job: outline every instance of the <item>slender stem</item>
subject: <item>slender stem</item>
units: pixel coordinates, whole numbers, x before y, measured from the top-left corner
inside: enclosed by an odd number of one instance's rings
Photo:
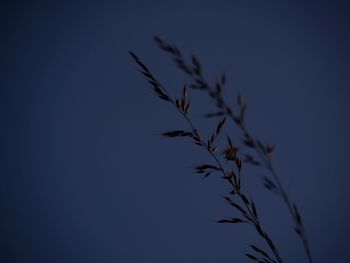
[[[309,263],[313,262],[312,258],[311,253],[307,239],[305,229],[304,227],[298,220],[294,210],[293,210],[290,199],[281,182],[277,174],[273,168],[272,165],[267,159],[264,154],[260,151],[258,146],[256,144],[255,140],[253,140],[255,150],[261,160],[274,179],[277,185],[279,191],[281,195],[282,199],[286,205],[288,209],[288,210],[292,217],[296,227],[299,231],[300,235],[300,237],[302,240],[308,259]],[[244,134],[246,134],[253,138],[247,130],[243,125],[238,125]],[[228,112],[229,117],[235,122],[234,116],[233,116],[232,112]]]
[[[240,197],[244,204],[250,216],[254,221],[254,225],[261,230],[264,234],[264,238],[268,246],[274,255],[276,259],[279,263],[283,263],[283,261],[279,254],[277,250],[273,245],[271,241],[270,243],[268,240],[272,241],[271,240],[268,236],[262,229],[261,225],[259,221],[254,215],[250,208],[246,203],[243,198],[243,194],[238,189],[237,193]],[[207,143],[202,140],[200,140],[203,146],[212,157],[215,161],[219,167],[221,173],[226,177],[227,175],[221,163],[215,154],[210,150],[209,149]],[[185,119],[187,121],[193,132],[196,132],[197,130],[187,115],[177,107],[175,102],[169,96],[170,100],[170,101]],[[164,90],[167,94],[168,95],[167,91],[163,88]],[[233,186],[235,190],[236,190],[234,186]]]
[[[269,247],[277,260],[278,263],[282,263],[283,261],[279,255],[277,249],[274,245],[272,241],[268,236],[262,229],[261,225],[258,219],[253,202],[251,201],[253,212],[248,204],[250,203],[240,190],[240,173],[238,183],[232,181],[232,177],[229,176],[229,173],[226,173],[220,161],[213,152],[210,144],[205,142],[198,136],[198,139],[201,146],[205,147],[208,152],[213,158],[219,167],[220,172],[223,174],[225,179],[229,181],[235,191],[240,197],[246,208],[249,214],[247,218],[250,222],[254,224],[259,235],[263,237]],[[170,102],[185,119],[188,123],[192,130],[194,135],[199,133],[190,119],[187,115],[182,108],[180,109],[175,101],[171,97],[166,89],[156,80],[148,69],[139,59],[136,55],[131,52],[130,53],[136,63],[140,66],[142,72],[146,77],[149,82],[153,87],[154,90],[158,95],[161,99],[165,100]],[[246,211],[242,210],[244,215],[246,215]],[[272,258],[271,261],[276,262]],[[239,168],[240,171],[240,165]]]
[[[264,165],[270,173],[274,179],[277,185],[279,192],[281,195],[282,199],[286,205],[288,209],[288,210],[292,217],[295,224],[295,225],[299,231],[306,253],[308,257],[308,261],[311,263],[313,262],[312,258],[311,253],[307,239],[305,229],[303,225],[298,220],[295,212],[293,209],[290,199],[281,182],[277,174],[273,168],[271,163],[267,160],[266,156],[260,151],[255,142],[255,141],[252,142],[256,145],[255,146],[254,148]],[[244,126],[240,126],[241,130],[245,133],[251,136],[250,134]],[[234,116],[230,116],[231,118]]]
[[[270,162],[265,158],[265,154],[260,151],[256,144],[255,140],[253,140],[254,148],[257,153],[259,157],[263,162],[266,167],[273,177],[276,183],[281,194],[282,198],[286,205],[292,217],[297,229],[299,230],[299,234],[304,246],[304,248],[307,254],[309,263],[313,262],[312,258],[311,253],[307,239],[304,226],[298,221],[296,214],[293,209],[288,195],[283,186],[272,166]],[[204,89],[213,100],[216,101],[216,106],[221,109],[225,109],[226,113],[241,130],[245,134],[246,134],[251,138],[253,138],[242,123],[238,124],[234,115],[232,111],[225,103],[223,99],[220,94],[213,93],[210,87],[207,83],[202,75],[198,75],[204,85]]]
[[[196,58],[192,55],[192,61],[193,67],[187,65],[179,50],[175,46],[169,45],[163,41],[158,37],[156,37],[155,40],[160,48],[171,55],[179,68],[187,74],[194,78],[196,84],[200,85],[199,89],[206,91],[210,97],[214,100],[217,107],[221,110],[226,111],[227,115],[229,115],[240,128],[242,131],[246,132],[246,130],[242,123],[237,124],[235,117],[232,112],[230,108],[226,105],[221,95],[220,89],[221,91],[220,84],[218,89],[214,92],[207,83],[203,77],[201,68],[200,64]],[[277,175],[272,168],[270,164],[259,150],[258,147],[255,147],[256,151],[261,159],[272,175],[278,187],[281,194],[283,200],[286,204],[290,213],[292,216],[299,234],[303,242],[304,247],[308,257],[309,263],[313,262],[304,227],[302,223],[298,220],[296,212],[293,209],[289,198],[284,188]]]
[[[257,146],[255,140],[253,140],[254,148],[262,162],[263,162],[268,171],[270,172],[276,183],[279,191],[283,200],[287,207],[292,217],[296,227],[299,231],[300,239],[301,237],[304,247],[307,254],[309,263],[313,262],[312,258],[311,253],[307,239],[304,226],[298,221],[296,214],[293,209],[289,197],[271,164],[267,159],[264,153],[261,152]],[[204,84],[205,82],[204,89],[213,100],[216,101],[216,106],[222,109],[225,109],[226,113],[241,130],[245,134],[246,134],[251,138],[253,138],[242,123],[238,124],[234,115],[232,111],[225,103],[223,99],[220,95],[216,95],[211,91],[210,87],[206,82],[203,76],[200,75],[198,76]]]

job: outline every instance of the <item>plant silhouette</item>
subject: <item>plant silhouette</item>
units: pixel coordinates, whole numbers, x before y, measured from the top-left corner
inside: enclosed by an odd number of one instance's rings
[[[162,84],[155,78],[153,73],[148,68],[133,52],[129,52],[135,62],[157,96],[162,100],[172,105],[180,114],[188,125],[188,130],[175,130],[163,133],[162,136],[173,138],[180,137],[187,138],[207,152],[212,159],[212,163],[201,164],[195,168],[196,172],[206,177],[216,173],[231,186],[231,191],[223,197],[224,201],[238,213],[239,217],[229,217],[216,221],[222,224],[243,224],[250,225],[264,242],[266,247],[262,248],[253,244],[249,244],[249,250],[245,255],[250,259],[256,262],[269,263],[284,262],[276,245],[264,228],[256,206],[252,198],[248,198],[245,190],[246,186],[241,183],[242,165],[250,165],[259,166],[264,169],[267,175],[262,177],[262,182],[266,189],[277,195],[285,204],[294,224],[294,230],[301,240],[309,263],[313,262],[311,253],[302,218],[296,204],[291,200],[273,166],[272,156],[275,146],[264,143],[252,134],[245,126],[245,113],[247,106],[241,95],[237,95],[236,110],[225,102],[222,90],[226,85],[226,75],[222,74],[213,86],[208,83],[204,77],[201,64],[197,58],[192,54],[190,63],[186,62],[181,52],[178,48],[163,41],[158,37],[153,38],[160,49],[169,54],[179,69],[189,77],[191,84],[182,88],[178,97],[174,99]],[[195,125],[190,115],[191,103],[188,96],[189,89],[202,91],[208,95],[217,108],[217,111],[205,114],[205,118],[220,118],[214,130],[206,140],[202,133]],[[224,135],[223,131],[228,120],[232,121],[242,133],[243,137],[240,145],[233,144],[232,138],[228,135]],[[222,146],[216,139],[221,136],[225,136],[226,143]],[[250,149],[253,154],[247,153],[246,148]]]

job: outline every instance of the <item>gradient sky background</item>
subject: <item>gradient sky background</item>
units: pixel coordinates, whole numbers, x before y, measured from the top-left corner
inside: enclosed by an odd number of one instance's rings
[[[350,227],[349,158],[350,6],[346,1],[178,1],[9,1],[1,6],[1,139],[0,212],[0,262],[66,262],[128,262],[177,263],[248,262],[243,254],[247,243],[261,244],[250,227],[219,225],[212,222],[232,213],[219,196],[228,190],[223,182],[213,177],[205,181],[192,172],[193,166],[209,160],[206,154],[185,141],[167,140],[158,136],[159,132],[186,127],[184,122],[172,108],[158,100],[151,92],[126,51],[132,50],[140,56],[172,93],[176,94],[187,79],[153,43],[152,36],[156,34],[180,47],[187,55],[195,53],[201,60],[209,79],[213,81],[223,71],[227,72],[229,88],[227,99],[233,103],[234,94],[240,92],[248,103],[247,126],[263,140],[276,143],[275,161],[276,169],[302,212],[315,262],[349,262]],[[286,262],[306,262],[304,251],[292,228],[292,223],[284,205],[260,185],[261,170],[245,169],[247,191],[255,200],[267,230],[278,245]],[[204,113],[214,108],[200,93],[190,93],[195,108]],[[199,113],[194,115],[199,125],[206,125]],[[227,131],[239,134],[231,123]]]

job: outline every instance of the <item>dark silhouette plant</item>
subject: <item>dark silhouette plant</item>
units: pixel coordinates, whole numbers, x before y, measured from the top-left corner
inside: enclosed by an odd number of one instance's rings
[[[218,223],[245,224],[251,225],[259,236],[265,241],[266,248],[261,248],[251,244],[249,253],[244,254],[250,259],[257,262],[270,263],[283,262],[276,245],[264,229],[255,204],[253,200],[247,196],[241,181],[241,166],[245,164],[263,167],[268,172],[269,176],[263,176],[263,185],[282,199],[287,207],[295,225],[294,230],[301,239],[306,252],[309,263],[313,263],[305,228],[300,213],[295,203],[291,200],[272,165],[272,154],[276,145],[267,145],[250,133],[244,123],[246,107],[241,95],[237,95],[237,104],[238,110],[234,111],[225,101],[221,90],[226,84],[226,75],[222,75],[212,88],[204,78],[201,64],[193,54],[190,63],[186,62],[178,48],[163,41],[158,37],[154,37],[155,41],[160,48],[171,56],[178,68],[188,76],[192,82],[189,88],[206,92],[219,110],[215,112],[207,113],[206,118],[221,117],[213,132],[208,139],[204,139],[199,129],[195,126],[189,114],[191,103],[188,97],[188,87],[184,85],[178,98],[172,98],[167,90],[154,76],[148,68],[133,52],[129,53],[147,80],[158,97],[164,101],[174,106],[188,124],[188,130],[176,130],[163,133],[165,137],[186,137],[191,139],[193,143],[203,148],[212,158],[214,164],[203,164],[196,167],[196,172],[207,177],[214,173],[218,173],[231,187],[230,193],[223,196],[225,202],[237,211],[240,217],[231,217],[219,220]],[[231,119],[241,131],[243,135],[242,145],[253,150],[254,155],[249,154],[241,147],[233,144],[230,136],[226,135],[226,142],[224,146],[220,146],[216,139],[223,134],[223,129],[227,119]],[[221,150],[223,157],[218,154]]]

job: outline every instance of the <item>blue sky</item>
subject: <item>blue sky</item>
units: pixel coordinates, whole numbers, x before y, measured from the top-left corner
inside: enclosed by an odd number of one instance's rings
[[[217,225],[212,222],[232,213],[219,196],[228,189],[218,177],[204,180],[193,173],[193,167],[209,160],[207,155],[185,141],[173,141],[157,136],[161,132],[185,127],[185,123],[175,111],[154,96],[128,55],[129,50],[134,51],[155,73],[172,94],[177,94],[189,80],[175,68],[170,59],[158,49],[152,39],[155,34],[180,47],[186,56],[194,53],[200,58],[209,81],[213,82],[222,72],[226,72],[228,81],[226,100],[234,102],[234,94],[241,93],[248,104],[247,125],[260,139],[276,144],[275,167],[293,199],[297,202],[303,215],[315,262],[348,262],[347,245],[350,241],[350,200],[348,192],[349,106],[350,33],[349,4],[339,1],[178,1],[12,1],[3,5],[1,17],[3,37],[1,53],[2,156],[0,237],[2,262],[203,262],[248,262],[243,253],[250,242],[260,242],[250,227]],[[286,262],[306,262],[303,249],[292,228],[292,222],[283,204],[261,186],[261,169],[246,169],[245,174],[248,193],[255,199],[264,224],[279,247]],[[202,128],[214,127],[200,116],[214,108],[202,94],[190,91],[193,102],[193,117]],[[239,136],[232,122],[226,131]]]

